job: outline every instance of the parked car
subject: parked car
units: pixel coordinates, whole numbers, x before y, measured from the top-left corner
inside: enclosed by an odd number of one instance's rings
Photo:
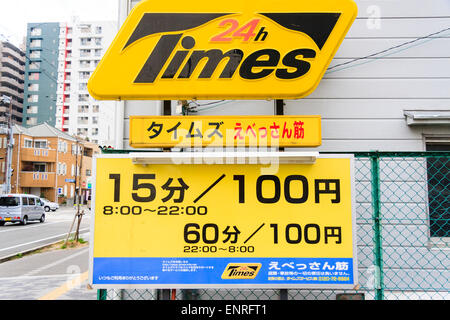
[[[30,221],[40,221],[41,223],[45,222],[44,204],[39,197],[33,195],[17,194],[10,194],[6,195],[0,195],[0,226],[4,226],[6,222],[16,222],[26,225]]]
[[[40,198],[40,199],[44,204],[44,210],[47,212],[51,211],[50,210],[54,212],[55,211],[58,209],[59,209],[59,205],[56,203],[50,201],[44,198]]]

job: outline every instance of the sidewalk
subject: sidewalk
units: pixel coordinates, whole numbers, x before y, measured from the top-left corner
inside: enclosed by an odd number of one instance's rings
[[[40,299],[63,300],[96,300],[97,291],[87,289],[88,253],[88,246],[86,245],[79,248],[62,250],[58,249],[36,254],[0,264],[0,300],[6,299],[11,300],[31,300]]]

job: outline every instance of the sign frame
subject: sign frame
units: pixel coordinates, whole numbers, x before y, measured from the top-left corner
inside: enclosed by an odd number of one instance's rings
[[[281,284],[279,283],[273,284],[180,284],[175,283],[169,284],[93,284],[93,277],[94,251],[95,232],[96,188],[97,179],[94,179],[92,193],[92,214],[90,226],[89,259],[89,268],[88,285],[94,289],[307,289],[351,290],[358,286],[359,281],[358,258],[356,213],[355,174],[355,159],[353,154],[320,154],[318,159],[350,159],[351,208],[352,243],[353,277],[353,284]],[[257,152],[251,154],[264,156],[277,157],[280,164],[292,164],[296,159],[299,164],[305,163],[302,161],[303,152]],[[97,159],[133,159],[137,154],[129,153],[131,154],[103,154],[94,156],[93,171],[93,175],[96,176],[97,170]],[[190,160],[197,165],[207,165],[200,152],[179,153],[178,159]],[[236,160],[248,156],[248,152],[228,152],[218,156],[228,159],[225,164],[229,165],[229,160],[234,158],[236,164],[243,165]],[[173,164],[170,157],[160,157],[149,161],[153,164]],[[139,156],[151,158],[154,154],[148,153],[144,153]],[[306,153],[307,158],[311,158],[311,153]],[[245,263],[247,258],[242,258],[242,263]],[[170,257],[170,258],[181,259],[178,257]],[[275,259],[284,259],[282,258],[272,258]]]

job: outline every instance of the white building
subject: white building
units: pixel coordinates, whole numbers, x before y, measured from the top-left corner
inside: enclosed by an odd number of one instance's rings
[[[88,138],[92,142],[102,145],[113,145],[115,137],[115,127],[116,101],[97,101],[90,96],[87,90],[87,83],[89,78],[117,33],[117,22],[82,22],[75,18],[69,23],[60,23],[58,67],[57,101],[56,114],[56,127],[61,130],[70,134]]]

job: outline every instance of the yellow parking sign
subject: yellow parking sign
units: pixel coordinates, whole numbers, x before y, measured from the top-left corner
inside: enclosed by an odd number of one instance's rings
[[[215,287],[232,288],[241,285],[256,288],[352,288],[357,282],[357,266],[353,188],[353,158],[345,156],[319,157],[315,164],[302,164],[287,153],[276,153],[273,163],[238,164],[227,161],[208,165],[199,163],[199,156],[187,153],[173,163],[167,160],[159,162],[150,156],[148,164],[138,164],[132,160],[134,155],[104,155],[96,159],[97,172],[94,193],[94,215],[92,231],[91,268],[91,284],[99,288],[196,288]]]
[[[225,3],[214,1],[187,1],[176,0],[163,2],[146,0],[139,3],[132,11],[89,81],[88,88],[93,97],[100,100],[121,100],[233,99],[297,99],[312,93],[320,81],[357,15],[357,6],[353,0],[328,0],[314,1],[230,0]]]

